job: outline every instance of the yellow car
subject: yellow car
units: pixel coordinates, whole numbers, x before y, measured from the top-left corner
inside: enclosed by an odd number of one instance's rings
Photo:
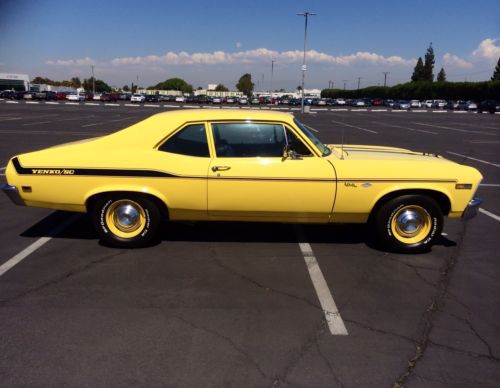
[[[289,114],[270,111],[226,110],[208,110],[198,109],[161,113],[113,134],[19,155],[10,160],[6,170],[7,185],[2,188],[15,204],[79,212],[90,212],[100,238],[111,246],[134,247],[149,244],[158,234],[160,219],[210,221],[259,221],[301,223],[369,223],[377,240],[389,250],[415,252],[427,250],[442,232],[444,216],[469,219],[476,214],[481,201],[474,196],[482,177],[476,169],[449,161],[440,156],[398,148],[355,145],[325,145],[306,127]]]

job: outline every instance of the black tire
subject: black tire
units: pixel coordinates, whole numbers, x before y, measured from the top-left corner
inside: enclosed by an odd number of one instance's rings
[[[140,195],[132,193],[110,193],[100,197],[96,202],[92,210],[92,215],[94,226],[102,242],[106,245],[114,247],[127,248],[134,248],[147,246],[153,242],[157,236],[159,228],[161,216],[159,208],[152,200]]]
[[[382,245],[385,249],[396,252],[407,253],[418,253],[428,251],[432,245],[441,234],[443,227],[443,217],[441,209],[434,199],[423,195],[404,195],[389,200],[383,204],[376,210],[371,219],[371,228],[373,233],[377,238],[376,242]]]

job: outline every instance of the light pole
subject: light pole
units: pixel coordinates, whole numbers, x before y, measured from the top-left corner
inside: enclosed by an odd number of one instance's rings
[[[344,90],[346,90],[346,84],[348,81],[347,80],[343,80],[344,86]]]
[[[360,81],[362,77],[357,77],[358,81],[358,85],[357,88],[359,91],[360,87]]]
[[[274,63],[276,61],[272,60],[271,73],[270,93],[270,100],[271,106],[273,103],[273,90],[272,92],[273,86],[273,81]]]
[[[308,17],[316,15],[315,13],[311,13],[311,12],[306,11],[303,13],[297,13],[296,15],[305,17],[305,22],[304,43],[304,48],[303,57],[302,72],[301,99],[301,113],[304,113],[304,84],[305,78],[306,64],[306,49],[307,35],[307,31]]]
[[[91,66],[92,70],[92,74],[93,90],[93,94],[95,94],[95,84],[94,69],[94,65]]]
[[[390,73],[388,72],[383,72],[384,76],[384,87],[386,87],[387,75]]]

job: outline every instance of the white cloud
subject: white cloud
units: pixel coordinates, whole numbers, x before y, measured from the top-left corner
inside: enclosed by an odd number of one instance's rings
[[[114,66],[129,65],[142,65],[161,64],[168,65],[225,64],[241,64],[263,62],[273,60],[283,63],[292,63],[301,62],[303,57],[303,51],[298,50],[281,52],[264,48],[257,48],[257,49],[228,53],[221,51],[215,51],[211,53],[188,53],[183,51],[178,53],[172,52],[168,52],[162,56],[152,55],[148,56],[126,57],[114,58],[111,62]],[[407,66],[416,64],[416,59],[405,59],[399,56],[394,56],[386,57],[375,53],[365,52],[357,52],[353,54],[342,56],[334,56],[314,50],[309,50],[307,53],[307,62],[322,63],[347,66],[357,63],[361,63],[383,65],[400,65]]]
[[[70,59],[64,60],[60,59],[54,60],[48,60],[47,59],[46,64],[50,65],[65,66],[82,66],[95,65],[96,61],[91,58],[87,57],[84,58],[76,59]]]
[[[493,39],[487,38],[481,42],[476,50],[474,50],[472,54],[474,57],[496,61],[500,56],[500,46],[494,45],[500,38]]]
[[[470,62],[455,55],[449,53],[445,53],[443,56],[443,61],[444,65],[466,69],[467,68],[471,68],[475,66]]]
[[[242,43],[238,41],[237,43],[236,41],[236,46],[237,48],[241,48],[242,47]]]

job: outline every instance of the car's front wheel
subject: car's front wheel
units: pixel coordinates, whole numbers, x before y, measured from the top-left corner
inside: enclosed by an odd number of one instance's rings
[[[99,198],[96,202],[93,209],[93,217],[94,225],[99,236],[104,243],[110,246],[128,248],[142,247],[151,243],[157,235],[160,223],[160,212],[156,204],[148,198],[130,193],[111,193]]]
[[[391,199],[378,208],[372,218],[371,223],[373,232],[377,238],[377,242],[381,244],[387,249],[398,252],[409,253],[416,253],[428,250],[441,234],[443,226],[443,217],[441,209],[434,199],[423,195],[405,195]]]

